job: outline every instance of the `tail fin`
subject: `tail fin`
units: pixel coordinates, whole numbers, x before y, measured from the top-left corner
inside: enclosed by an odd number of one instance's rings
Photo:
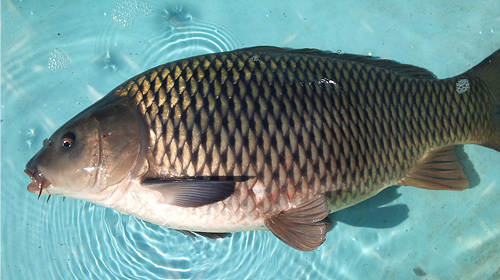
[[[476,66],[467,72],[467,74],[471,74],[477,76],[487,83],[491,92],[493,99],[493,108],[491,122],[491,134],[482,145],[496,150],[500,152],[500,50],[498,50],[488,57]]]

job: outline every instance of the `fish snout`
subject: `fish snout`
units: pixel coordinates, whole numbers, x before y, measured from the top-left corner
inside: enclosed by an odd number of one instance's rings
[[[27,190],[30,192],[39,194],[39,197],[42,193],[42,191],[52,184],[51,183],[51,182],[45,178],[43,176],[36,166],[34,159],[31,159],[28,163],[25,170],[24,171],[32,180],[32,182],[28,185]]]

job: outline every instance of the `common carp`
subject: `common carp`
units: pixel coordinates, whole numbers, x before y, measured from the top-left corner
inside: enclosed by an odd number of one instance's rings
[[[323,243],[329,226],[327,216],[331,213],[363,201],[391,185],[409,185],[426,189],[459,190],[467,188],[469,182],[454,148],[460,144],[477,144],[500,151],[500,49],[468,72],[446,79],[438,79],[426,69],[371,57],[323,52],[311,49],[294,50],[271,47],[253,47],[233,51],[197,56],[172,62],[153,68],[126,81],[94,104],[70,120],[44,141],[42,149],[28,162],[25,172],[33,181],[28,187],[29,192],[64,196],[89,201],[150,222],[182,231],[212,234],[267,229],[287,244],[299,250],[311,251]]]

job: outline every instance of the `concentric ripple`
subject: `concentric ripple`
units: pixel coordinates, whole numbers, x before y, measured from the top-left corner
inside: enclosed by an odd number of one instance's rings
[[[178,59],[192,56],[202,54],[226,51],[231,50],[236,48],[236,36],[231,33],[230,29],[222,27],[207,21],[203,21],[193,18],[187,13],[181,13],[173,15],[166,12],[166,14],[160,17],[164,26],[164,32],[158,36],[153,37],[146,42],[146,47],[144,50],[144,57],[147,59],[142,63],[149,67],[154,66]]]
[[[220,279],[229,277],[229,272],[219,268],[229,262],[247,275],[254,275],[259,266],[247,265],[259,262],[259,257],[268,249],[280,244],[269,232],[253,232],[235,233],[226,238],[213,240],[198,236],[188,236],[170,229],[148,223],[134,217],[120,214],[116,211],[86,202],[58,197],[53,197],[47,204],[41,200],[37,204],[42,207],[42,231],[37,234],[41,236],[51,236],[51,238],[43,240],[44,245],[39,253],[44,258],[52,259],[55,268],[54,275],[71,275],[76,279],[87,277],[101,277],[105,275],[110,279],[176,279],[180,278],[199,279],[213,278]],[[279,246],[287,250],[286,246]]]

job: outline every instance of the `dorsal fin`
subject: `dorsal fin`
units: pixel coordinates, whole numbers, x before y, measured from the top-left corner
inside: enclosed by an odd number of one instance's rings
[[[285,54],[308,55],[312,55],[353,62],[365,64],[381,68],[411,77],[423,79],[436,79],[436,76],[431,72],[423,68],[417,67],[412,65],[404,64],[392,60],[380,59],[378,57],[349,54],[335,53],[313,49],[286,49],[270,46],[259,46],[241,50],[246,51],[255,52],[261,54]]]
[[[424,156],[413,168],[411,168],[407,175],[396,184],[401,185],[407,185],[426,189],[437,190],[461,190],[466,189],[469,185],[469,181],[464,171],[464,166],[460,163],[455,151],[455,146],[448,146],[443,148],[434,150],[427,153]]]

